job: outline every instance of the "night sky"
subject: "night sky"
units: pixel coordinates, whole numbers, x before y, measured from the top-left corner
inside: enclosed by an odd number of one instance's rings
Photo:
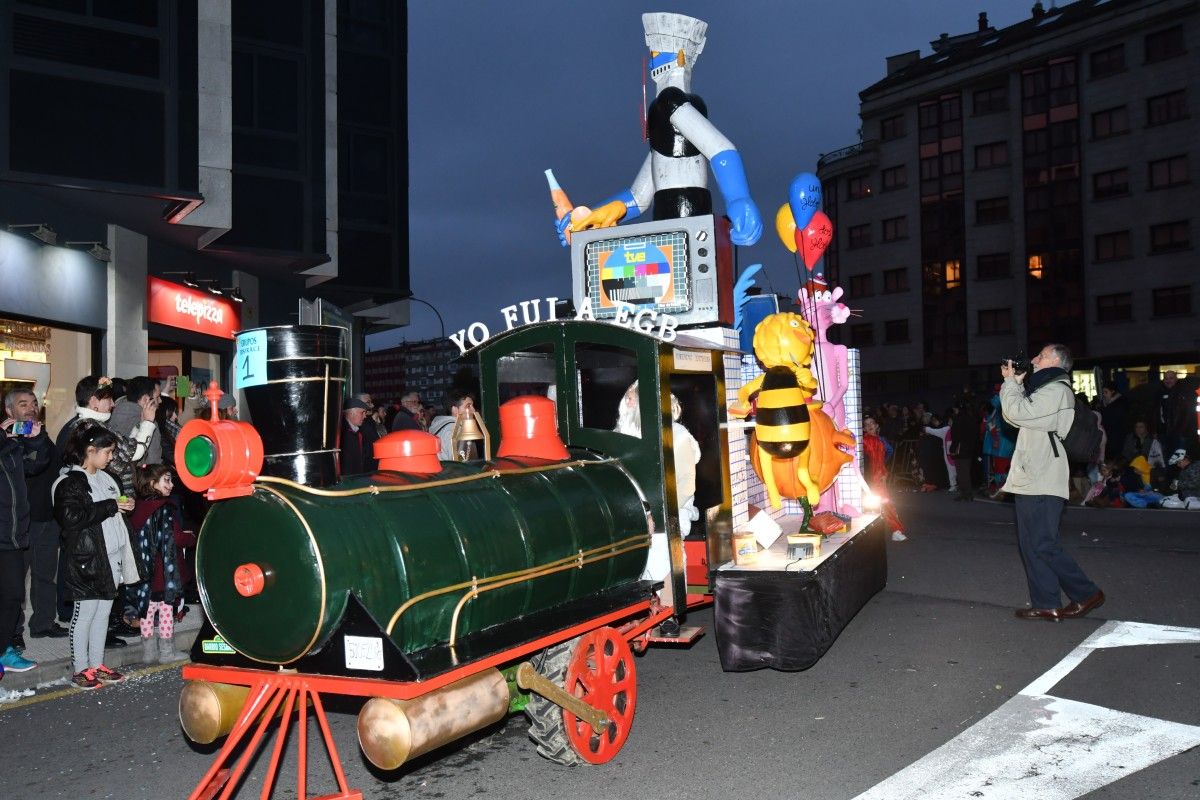
[[[693,90],[706,100],[710,118],[741,152],[754,199],[763,217],[764,233],[757,246],[739,249],[738,264],[765,263],[757,284],[793,295],[798,285],[795,260],[775,236],[773,220],[791,178],[800,171],[814,171],[819,155],[858,142],[858,92],[885,75],[885,56],[917,49],[929,55],[931,39],[976,30],[978,12],[987,10],[992,27],[1008,26],[1028,16],[1033,0],[847,0],[823,3],[780,0],[666,2],[523,0],[515,3],[418,0],[409,4],[410,277],[413,295],[439,308],[449,335],[478,319],[495,331],[503,328],[499,307],[543,296],[570,297],[569,251],[559,246],[543,170],[551,168],[573,202],[594,207],[630,185],[647,151],[640,128],[644,47],[640,16],[644,11],[676,11],[708,21],[708,41],[693,73]],[[413,303],[411,326],[369,337],[369,350],[440,335],[437,319],[427,307]],[[716,211],[725,207],[710,173]]]

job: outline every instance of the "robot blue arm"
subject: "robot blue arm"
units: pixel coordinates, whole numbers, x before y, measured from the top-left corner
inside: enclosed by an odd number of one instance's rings
[[[710,164],[725,201],[726,209],[732,223],[731,239],[736,245],[747,246],[755,244],[762,235],[762,221],[758,210],[750,194],[741,157],[737,151],[730,149],[718,153],[710,159]]]

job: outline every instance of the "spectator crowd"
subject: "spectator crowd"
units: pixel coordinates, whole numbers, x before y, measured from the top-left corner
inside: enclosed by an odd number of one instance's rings
[[[1133,400],[1122,394],[1114,383],[1105,383],[1100,393],[1088,403],[1103,437],[1091,459],[1071,464],[1071,502],[1096,507],[1153,507],[1200,510],[1200,442],[1197,438],[1194,389],[1168,369],[1159,382],[1139,387]],[[874,429],[887,446],[891,483],[909,483],[919,491],[947,490],[966,502],[978,496],[997,497],[1006,478],[1018,431],[1002,415],[997,391],[984,398],[964,390],[944,412],[931,411],[923,401],[907,406],[891,403],[880,404],[870,415]]]

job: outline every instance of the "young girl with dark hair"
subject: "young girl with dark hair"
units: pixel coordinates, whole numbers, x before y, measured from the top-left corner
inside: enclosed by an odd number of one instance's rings
[[[140,623],[143,662],[169,663],[188,658],[185,653],[175,650],[173,640],[175,618],[174,607],[182,591],[181,573],[177,547],[195,544],[184,540],[180,511],[170,496],[174,487],[173,471],[164,464],[142,465],[135,471],[136,505],[130,520],[140,570],[151,577],[149,581],[131,588],[128,597],[133,601]],[[157,653],[154,636],[156,616],[158,625]]]
[[[140,580],[122,511],[133,511],[134,501],[122,495],[115,479],[105,471],[111,461],[118,438],[98,422],[83,420],[76,426],[65,443],[63,457],[64,467],[52,488],[55,516],[62,529],[66,558],[65,582],[68,595],[74,604],[69,631],[73,663],[73,684],[87,690],[124,680],[124,675],[102,664],[110,609],[122,583],[136,583]]]

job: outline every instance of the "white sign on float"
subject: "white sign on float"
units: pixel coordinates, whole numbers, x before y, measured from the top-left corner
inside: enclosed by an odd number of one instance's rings
[[[256,330],[240,334],[236,337],[235,380],[235,389],[242,389],[267,383],[266,330]]]
[[[634,329],[646,334],[655,336],[664,342],[673,342],[677,336],[678,319],[671,315],[659,312],[652,308],[639,308],[631,304],[620,304],[616,315],[606,322],[617,326]],[[545,322],[558,321],[555,305],[559,298],[550,297],[543,299],[522,301],[499,309],[507,330],[543,321],[541,304],[545,303],[546,311]],[[459,348],[461,356],[470,347],[475,347],[487,341],[492,335],[488,326],[484,322],[476,321],[447,338]],[[585,298],[573,319],[579,321],[596,321],[589,298]]]

